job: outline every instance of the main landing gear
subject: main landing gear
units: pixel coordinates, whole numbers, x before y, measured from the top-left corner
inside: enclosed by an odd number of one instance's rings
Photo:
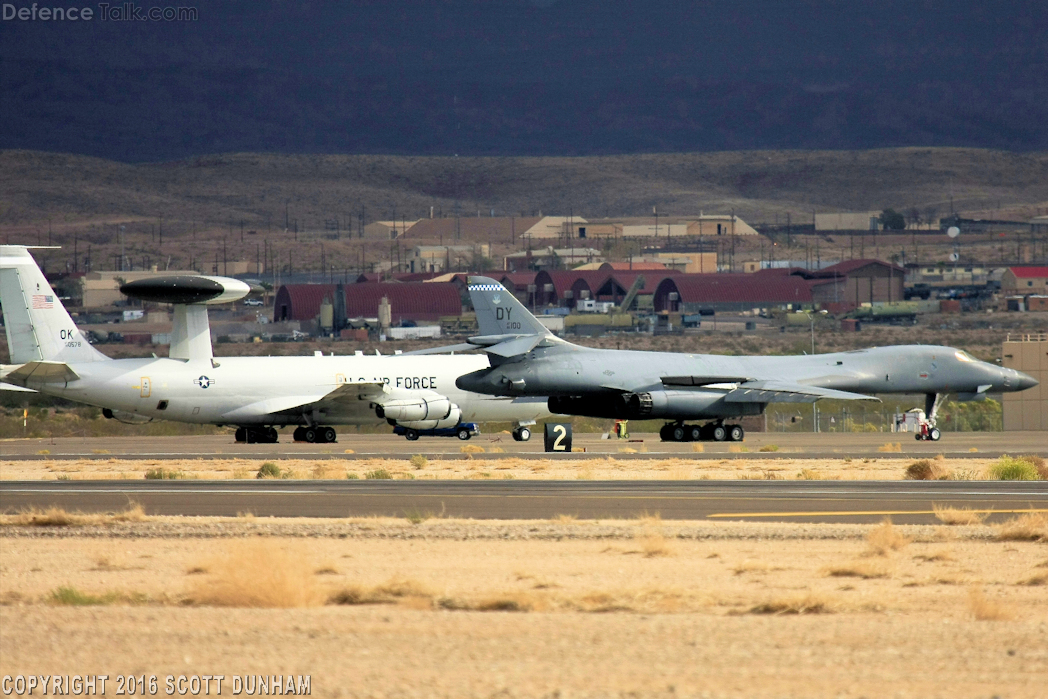
[[[527,441],[531,438],[531,433],[530,428],[523,426],[513,429],[512,436],[515,441]]]
[[[660,430],[660,438],[664,441],[686,442],[691,441],[729,441],[738,442],[743,441],[745,433],[743,428],[738,425],[725,425],[721,423],[708,423],[704,425],[686,425],[679,422],[665,424]]]
[[[302,441],[310,443],[334,443],[337,439],[337,434],[333,427],[327,426],[301,426],[294,429],[293,437],[295,441]]]
[[[277,430],[273,427],[238,427],[235,433],[235,441],[239,443],[277,443],[279,436]]]

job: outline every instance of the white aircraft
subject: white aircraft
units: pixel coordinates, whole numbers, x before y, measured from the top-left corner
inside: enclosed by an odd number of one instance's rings
[[[0,295],[12,365],[0,365],[0,387],[18,387],[102,408],[105,416],[132,423],[160,419],[202,424],[235,425],[237,441],[277,442],[277,426],[296,425],[295,439],[310,442],[333,442],[337,436],[332,425],[394,424],[410,441],[431,430],[469,440],[476,421],[514,421],[514,440],[526,441],[536,420],[550,415],[545,398],[497,397],[463,391],[454,385],[459,376],[490,367],[486,356],[445,354],[366,356],[359,352],[349,356],[253,357],[213,357],[206,305],[235,301],[251,292],[250,286],[239,280],[213,276],[163,277],[132,282],[121,288],[131,297],[174,304],[172,339],[168,358],[110,359],[91,346],[69,316],[25,245],[0,245]]]

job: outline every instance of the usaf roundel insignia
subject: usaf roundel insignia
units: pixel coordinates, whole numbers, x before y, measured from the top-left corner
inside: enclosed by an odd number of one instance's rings
[[[216,382],[205,375],[203,375],[194,381],[194,383],[203,389],[207,389]]]
[[[492,302],[497,305],[501,302],[501,298],[500,294],[497,293],[492,296]]]

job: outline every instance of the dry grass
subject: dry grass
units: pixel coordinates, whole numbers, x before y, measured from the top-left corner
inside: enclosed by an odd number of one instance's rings
[[[1048,513],[1040,511],[1032,511],[1014,518],[1004,523],[999,527],[997,538],[1003,541],[1048,541]]]
[[[1007,621],[1015,618],[1014,610],[1003,602],[987,597],[983,591],[972,587],[968,594],[968,607],[975,619],[982,621]]]
[[[375,587],[349,586],[342,588],[328,596],[326,603],[340,605],[384,604],[402,604],[412,608],[419,609],[431,607],[435,596],[429,588],[416,581],[399,578],[395,578]]]
[[[798,474],[798,479],[805,480],[821,480],[822,478],[820,474],[814,470],[805,468],[801,470]]]
[[[705,448],[702,443],[693,443],[690,450],[694,453],[705,453]]]
[[[766,561],[746,560],[739,564],[735,565],[732,569],[735,575],[741,575],[747,573],[766,573],[773,569]]]
[[[647,532],[638,537],[638,541],[641,547],[640,552],[644,557],[649,558],[668,556],[674,555],[675,551],[671,544],[661,532]]]
[[[778,615],[795,614],[810,614],[833,613],[836,609],[836,605],[827,597],[814,593],[809,593],[805,595],[775,598],[754,606],[748,611],[752,614],[774,614]]]
[[[107,556],[99,556],[94,559],[95,566],[92,570],[107,572],[111,572],[129,570],[134,569],[125,563],[111,558]]]
[[[132,503],[125,511],[113,513],[95,513],[69,512],[60,507],[52,507],[42,510],[34,508],[11,515],[0,515],[0,526],[62,527],[75,526],[104,525],[127,522],[140,522],[147,521],[148,517],[140,504]]]
[[[912,541],[898,532],[894,527],[890,519],[885,519],[882,524],[870,530],[866,538],[868,547],[867,552],[870,555],[886,556],[895,551],[900,550]]]
[[[466,454],[485,453],[485,448],[478,445],[471,444],[468,444],[460,446],[460,452]]]
[[[314,606],[323,600],[311,573],[312,567],[301,552],[290,550],[270,541],[238,541],[231,544],[223,555],[210,561],[204,566],[211,574],[194,585],[186,599],[193,604],[225,607],[294,608]]]
[[[696,608],[705,604],[706,600],[694,595],[675,590],[668,590],[660,588],[642,588],[611,591],[594,591],[572,597],[561,598],[554,601],[562,609],[592,613],[630,612],[643,613],[672,613]]]
[[[859,577],[865,579],[887,578],[892,576],[893,572],[891,568],[886,562],[871,560],[860,560],[829,567],[825,573],[832,577]]]
[[[1048,480],[1048,463],[1046,463],[1045,459],[1037,455],[1023,455],[1018,458],[1029,463],[1033,466],[1041,480]]]
[[[937,519],[944,524],[949,525],[972,525],[981,524],[987,517],[988,513],[977,512],[968,508],[957,508],[946,506],[941,506],[933,504],[933,511]]]
[[[914,560],[921,560],[927,562],[942,562],[955,560],[955,556],[953,550],[950,548],[945,548],[932,553],[915,555]]]
[[[908,480],[948,480],[950,477],[950,472],[945,466],[942,459],[931,460],[923,459],[912,463],[906,468],[905,477]]]
[[[901,452],[901,443],[891,443],[889,442],[877,448],[877,452],[892,453]]]
[[[546,611],[549,607],[549,603],[546,598],[531,594],[520,592],[502,593],[476,600],[442,597],[432,601],[435,608],[454,611],[513,612]]]
[[[1048,573],[1037,573],[1032,576],[1023,580],[1018,584],[1028,586],[1037,586],[1048,585]]]

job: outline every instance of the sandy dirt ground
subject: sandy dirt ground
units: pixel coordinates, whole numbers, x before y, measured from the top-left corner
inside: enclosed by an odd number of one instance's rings
[[[6,517],[0,533],[0,674],[310,674],[312,694],[330,697],[874,697],[1043,697],[1048,678],[1048,534],[1043,516],[1031,530],[1041,541],[1001,540],[1002,526],[911,526],[662,522],[656,518],[626,521],[479,522],[435,519],[415,524],[395,519],[303,520],[154,518],[147,521],[74,527],[24,527]]]
[[[619,459],[608,457],[568,461],[555,459],[485,458],[483,454],[474,454],[472,459],[424,459],[413,464],[409,457],[342,460],[272,459],[286,477],[304,479],[343,479],[351,474],[364,479],[370,471],[386,470],[392,478],[416,479],[671,480],[708,479],[768,479],[899,480],[904,478],[906,469],[917,458],[893,456],[831,459],[792,458],[788,459],[731,458],[694,460],[685,458]],[[143,479],[149,470],[162,469],[179,477],[206,479],[254,478],[264,461],[255,459],[143,459],[0,461],[0,480],[111,479]],[[939,457],[938,463],[956,479],[982,479],[993,459],[974,458],[952,459]]]

